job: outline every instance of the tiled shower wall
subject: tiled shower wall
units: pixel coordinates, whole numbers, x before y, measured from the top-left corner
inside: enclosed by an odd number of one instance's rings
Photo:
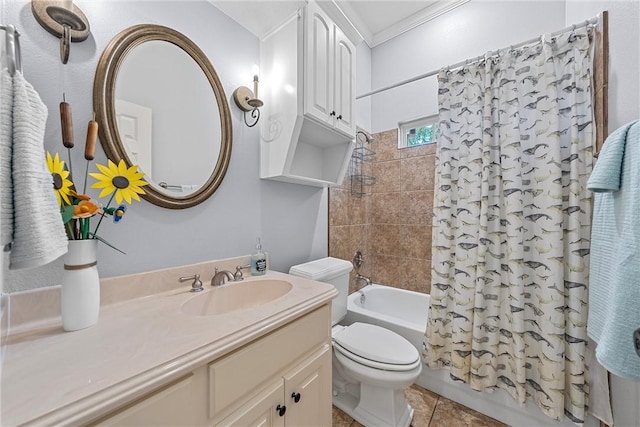
[[[329,256],[351,260],[356,250],[363,251],[365,262],[360,273],[371,278],[372,282],[425,293],[430,293],[431,253],[431,235],[434,177],[435,173],[435,144],[401,149],[397,148],[397,129],[373,134],[374,142],[368,146],[376,152],[373,161],[365,163],[364,173],[375,177],[375,184],[366,188],[367,196],[351,196],[350,179],[348,173],[342,185],[331,189],[329,195]],[[351,274],[350,292],[356,290],[355,274]],[[362,282],[357,287],[364,286]]]

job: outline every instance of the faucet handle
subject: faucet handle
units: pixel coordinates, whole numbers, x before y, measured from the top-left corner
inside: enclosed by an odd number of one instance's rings
[[[188,276],[182,277],[179,278],[179,282],[183,282],[189,280],[193,280],[191,292],[199,292],[203,290],[203,284],[201,280],[200,279],[200,275],[196,273],[192,276]]]
[[[244,279],[243,276],[242,270],[245,269],[250,268],[250,265],[247,265],[243,266],[236,266],[236,270],[234,274],[233,274],[235,282],[236,281],[240,281]]]

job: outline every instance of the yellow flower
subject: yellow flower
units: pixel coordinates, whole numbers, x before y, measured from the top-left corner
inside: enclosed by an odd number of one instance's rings
[[[95,164],[102,173],[91,173],[90,175],[98,181],[92,185],[92,188],[103,188],[98,197],[105,197],[111,194],[115,191],[115,197],[116,203],[120,204],[124,198],[127,203],[131,204],[133,199],[140,201],[139,194],[145,194],[141,187],[149,184],[143,180],[144,173],[139,173],[136,164],[128,168],[122,158],[117,166],[110,159],[108,162],[108,167],[99,164]]]
[[[59,159],[58,153],[56,153],[54,159],[48,151],[47,154],[47,166],[53,178],[53,186],[59,206],[62,206],[64,200],[68,206],[70,203],[69,196],[73,183],[68,178],[70,173],[67,169],[66,171],[64,162]]]

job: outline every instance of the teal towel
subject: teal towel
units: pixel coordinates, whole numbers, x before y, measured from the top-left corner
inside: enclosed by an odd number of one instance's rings
[[[640,327],[640,121],[634,121],[614,131],[606,140],[588,183],[588,189],[596,193],[592,228],[588,323],[587,328],[589,336],[597,342],[596,356],[600,364],[615,375],[640,382],[640,358],[634,350],[633,331]]]

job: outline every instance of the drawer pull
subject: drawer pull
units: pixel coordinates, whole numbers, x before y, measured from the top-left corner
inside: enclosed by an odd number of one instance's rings
[[[294,393],[296,392],[292,393],[291,398],[295,401],[293,402],[298,403],[300,401],[301,397],[300,393]]]
[[[276,410],[281,417],[285,415],[286,410],[286,406],[282,405],[278,405],[276,408]]]

